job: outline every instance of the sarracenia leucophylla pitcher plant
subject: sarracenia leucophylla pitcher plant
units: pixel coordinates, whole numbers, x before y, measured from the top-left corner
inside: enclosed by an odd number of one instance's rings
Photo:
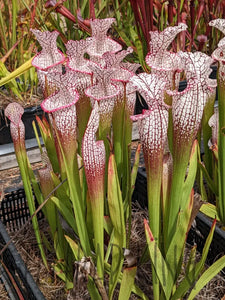
[[[131,219],[131,195],[136,176],[140,150],[137,151],[132,173],[129,158],[132,125],[129,116],[133,114],[135,99],[135,90],[138,89],[150,107],[140,116],[132,117],[138,120],[148,179],[148,204],[150,226],[145,222],[147,242],[153,268],[153,287],[155,299],[181,299],[188,291],[202,270],[213,234],[214,224],[204,249],[202,258],[196,267],[190,258],[186,273],[186,276],[177,288],[177,278],[181,272],[183,253],[187,234],[190,224],[194,196],[192,188],[197,168],[197,153],[198,145],[195,139],[201,120],[206,99],[205,84],[201,82],[202,67],[207,61],[196,54],[199,64],[195,69],[195,60],[191,54],[170,55],[168,50],[162,46],[163,42],[168,46],[172,40],[168,33],[175,35],[187,27],[182,24],[165,31],[165,39],[162,34],[152,34],[152,44],[154,37],[159,40],[161,49],[158,54],[163,55],[164,61],[170,60],[168,69],[161,64],[161,71],[156,69],[150,74],[134,75],[136,64],[134,67],[121,61],[130,50],[117,52],[122,49],[106,36],[106,32],[113,20],[96,20],[92,22],[93,37],[83,41],[69,41],[67,45],[67,57],[64,61],[64,67],[55,69],[55,61],[45,64],[46,68],[40,67],[43,76],[41,76],[45,99],[41,105],[44,111],[48,114],[49,122],[45,118],[37,120],[46,150],[40,147],[43,159],[48,153],[48,159],[44,159],[43,169],[39,171],[39,182],[30,171],[29,178],[39,203],[43,203],[50,188],[54,190],[47,200],[51,203],[43,209],[51,228],[51,234],[55,249],[57,262],[54,268],[58,275],[67,282],[67,288],[72,288],[70,295],[77,295],[81,281],[88,290],[92,299],[113,299],[116,286],[120,284],[119,299],[129,299],[131,291],[143,300],[148,298],[134,283],[137,267],[124,262],[129,249],[129,230],[126,226]],[[37,67],[43,64],[44,55],[47,51],[46,60],[51,58],[50,51],[57,52],[57,47],[46,40],[42,54],[33,58]],[[188,88],[181,93],[172,89],[177,86],[176,73],[182,70],[182,63],[188,80]],[[79,274],[72,280],[71,261],[76,261],[76,268]],[[68,257],[61,252],[66,240],[71,248]],[[83,52],[79,62],[72,53],[73,49]],[[84,108],[85,117],[83,122],[81,113],[83,105],[88,105],[89,109]],[[108,289],[106,289],[105,274],[109,275]],[[118,133],[117,120],[124,128]],[[224,266],[224,258],[217,267],[216,271]],[[176,59],[176,68],[172,67],[171,61]],[[89,53],[90,59],[84,59],[84,53]],[[151,52],[146,62],[151,62]],[[170,148],[165,148],[168,139]],[[44,180],[50,184],[47,188]],[[202,287],[200,282],[197,290]],[[200,99],[200,106],[196,103]]]
[[[175,87],[175,74],[176,70],[171,68],[158,70],[156,64],[153,74],[143,74],[132,77],[131,81],[147,102],[149,109],[143,111],[142,115],[132,117],[133,120],[138,120],[140,137],[143,149],[147,174],[147,180],[149,212],[149,226],[146,220],[145,225],[149,254],[152,262],[154,299],[180,299],[186,294],[200,274],[211,241],[215,223],[206,243],[203,256],[194,273],[192,267],[186,269],[186,275],[182,282],[177,287],[177,279],[182,270],[182,262],[185,244],[186,236],[191,224],[194,195],[193,186],[197,169],[198,145],[196,138],[201,122],[205,104],[216,86],[216,82],[207,78],[211,72],[210,67],[212,59],[206,55],[199,52],[193,53],[185,53],[179,52],[176,56],[171,54],[165,49],[159,53],[164,57],[177,59],[178,72],[184,71],[188,82],[187,87],[182,93],[170,88]],[[191,292],[190,300],[194,297],[202,286],[201,283],[197,283],[197,288]],[[160,33],[161,40],[167,40],[167,33],[172,30],[167,29],[163,37],[164,32]],[[167,140],[167,133],[170,140],[169,147],[165,147]],[[169,116],[169,110],[171,110],[171,123],[168,122]],[[168,103],[169,97],[164,95],[165,91],[172,99]],[[147,62],[150,61],[151,53],[147,57]],[[158,38],[158,33],[151,35]],[[167,76],[169,82],[164,82]],[[178,33],[181,26],[177,26]]]

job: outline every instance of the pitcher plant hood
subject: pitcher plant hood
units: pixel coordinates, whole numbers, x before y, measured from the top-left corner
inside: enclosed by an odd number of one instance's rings
[[[133,121],[139,121],[139,130],[140,138],[142,142],[145,159],[149,156],[153,157],[163,150],[167,138],[168,120],[168,109],[163,100],[164,98],[164,90],[166,83],[163,79],[159,78],[156,74],[148,74],[144,73],[137,76],[132,77],[131,80],[132,83],[144,98],[149,108],[148,110],[143,110],[142,115],[133,116],[131,117]]]
[[[146,59],[146,63],[153,69],[158,70],[162,70],[167,71],[176,70],[180,68],[180,63],[179,58],[176,53],[166,50],[175,38],[177,34],[187,29],[187,25],[183,23],[179,23],[178,26],[171,27],[167,27],[164,31],[160,32],[156,31],[150,31],[151,40],[150,43],[150,52],[147,54]]]
[[[56,40],[59,34],[57,31],[50,32],[48,31],[41,32],[41,31],[35,29],[31,29],[32,32],[36,37],[38,41],[42,48],[42,50],[33,58],[32,63],[33,66],[40,70],[46,70],[53,67],[63,63],[65,61],[65,57],[63,53],[57,48]]]
[[[5,110],[5,116],[11,121],[10,125],[10,129],[13,142],[16,143],[24,143],[25,137],[25,128],[21,118],[24,112],[24,111],[23,107],[19,104],[15,102],[13,102],[8,105]]]
[[[107,18],[105,19],[95,19],[90,21],[90,23],[92,31],[92,36],[88,38],[87,39],[89,43],[89,48],[88,46],[87,52],[90,56],[94,58],[94,57],[101,58],[104,53],[109,51],[114,53],[121,50],[122,46],[118,43],[107,36],[107,33],[111,25],[115,22],[115,18]]]
[[[68,67],[74,71],[77,71],[85,73],[91,75],[92,73],[93,72],[89,69],[89,65],[90,61],[84,57],[84,56],[87,51],[89,44],[90,44],[87,39],[86,40],[82,40],[76,41],[70,40],[67,42],[66,47],[67,51],[66,52],[68,60],[67,61],[67,67]]]
[[[213,60],[205,54],[198,52],[193,53],[180,53],[183,63],[185,72],[187,79],[187,87],[184,91],[180,92],[174,91],[167,91],[167,93],[173,96],[173,103],[172,108],[174,131],[175,135],[174,136],[177,140],[178,145],[184,141],[188,142],[194,140],[200,125],[203,113],[204,107],[207,101],[217,84],[216,80],[210,79],[209,75],[211,72],[210,66]]]

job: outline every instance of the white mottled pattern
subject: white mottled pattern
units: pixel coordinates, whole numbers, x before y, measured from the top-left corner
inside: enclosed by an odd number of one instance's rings
[[[214,114],[213,114],[209,120],[208,125],[209,123],[209,125],[212,129],[212,143],[213,145],[219,143],[217,142],[218,138],[218,134],[219,122],[219,115],[218,108],[215,108]]]
[[[116,99],[119,94],[120,90],[119,88],[111,83],[111,79],[112,73],[110,69],[103,69],[96,65],[93,65],[89,67],[93,70],[94,78],[97,83],[86,90],[85,93],[90,99],[93,107],[96,100],[99,104],[99,111],[101,123],[101,126],[105,128],[110,128],[113,111]]]
[[[218,46],[219,47],[224,47],[225,45],[225,38],[223,38],[219,41]]]
[[[201,86],[216,87],[217,85],[217,80],[209,79],[209,75],[211,74],[212,70],[210,67],[214,61],[211,57],[204,53],[200,52],[193,52],[195,53],[187,52],[180,52],[178,53],[182,60],[183,66],[187,80],[187,81],[194,78],[200,83],[203,85]]]
[[[54,80],[51,79],[51,76],[48,75],[52,72],[57,72],[62,74],[62,65],[57,65],[51,68],[48,68],[47,71],[42,71],[41,69],[37,69],[38,80],[44,94],[45,92],[46,94],[46,90],[51,92],[52,93],[54,89]]]
[[[68,105],[70,105],[75,104],[78,100],[78,94],[74,80],[74,77],[75,73],[71,72],[65,72],[67,73],[62,75],[62,74],[56,72],[52,72],[48,74],[48,79],[49,77],[55,87],[56,92],[49,97],[44,100],[41,105],[44,111],[49,112],[60,109]]]
[[[10,125],[10,131],[12,139],[14,143],[17,142],[19,142],[21,146],[25,141],[25,127],[22,121],[20,120],[18,124],[16,125],[15,123],[11,122]]]
[[[211,20],[209,23],[209,25],[215,27],[221,31],[225,34],[225,19],[214,19],[216,20]]]
[[[13,123],[14,123],[15,126],[19,126],[22,116],[24,112],[24,108],[19,104],[15,102],[11,102],[6,108],[4,112],[6,117]]]
[[[167,138],[168,120],[168,113],[167,109],[162,106],[156,105],[151,109],[147,111],[146,112],[146,117],[143,117],[141,120],[137,121],[139,122],[139,133],[143,148],[143,151],[148,154],[149,157],[154,156],[158,154],[162,151],[163,151],[165,143]]]
[[[162,50],[165,51],[169,46],[175,38],[177,34],[187,29],[187,25],[183,23],[179,23],[178,26],[173,26],[168,27],[161,32],[155,31],[150,31],[151,40],[150,43],[150,53],[157,53],[157,52]]]
[[[225,66],[224,62],[220,61],[219,64],[219,82],[224,84],[225,80]]]
[[[57,129],[63,135],[68,137],[69,136],[76,136],[76,125],[77,127],[76,118],[76,107],[77,106],[73,105],[72,106],[62,109],[53,112],[53,114],[54,118]]]
[[[153,74],[141,73],[141,74],[133,76],[130,80],[130,81],[134,87],[138,90],[145,100],[149,107],[155,102],[157,101],[161,104],[163,103],[164,95],[164,90],[166,85],[166,81],[158,76],[158,74]]]
[[[120,66],[125,69],[128,70],[133,73],[137,73],[136,72],[141,66],[141,65],[137,63],[121,62]]]
[[[224,83],[225,79],[225,42],[225,38],[222,38],[218,44],[218,48],[214,50],[212,54],[212,58],[218,61],[219,61],[220,66],[219,69],[219,82]],[[209,22],[210,27],[211,26],[214,26],[225,34],[225,19],[216,19]]]
[[[173,103],[172,108],[174,131],[174,137],[178,145],[190,142],[194,139],[196,135],[200,125],[203,113],[204,107],[208,98],[208,92],[204,91],[201,85],[202,84],[195,80],[190,80],[187,87],[184,91],[180,93],[178,92],[173,94]]]
[[[106,18],[104,19],[95,19],[90,21],[90,23],[92,31],[92,36],[89,38],[87,38],[89,45],[87,52],[90,56],[99,56],[101,57],[104,53],[109,51],[112,52],[116,52],[121,50],[122,46],[118,43],[107,36],[107,33],[111,25],[115,20],[114,18]]]
[[[88,123],[83,139],[82,146],[82,153],[84,166],[89,189],[98,188],[96,187],[91,187],[91,183],[95,181],[97,176],[104,179],[102,179],[104,182],[105,164],[105,149],[103,140],[96,141],[95,135],[98,129],[99,123],[98,103],[96,101],[92,111]]]
[[[136,99],[137,95],[136,94],[136,88],[135,90],[131,82],[128,82],[126,86],[126,99],[127,97],[126,103],[129,114],[132,115],[134,114],[135,105],[136,103]]]
[[[178,26],[171,27],[167,27],[164,31],[161,32],[153,31],[150,32],[151,37],[150,46],[150,51],[146,57],[146,62],[150,67],[154,69],[171,70],[181,69],[182,68],[180,60],[177,54],[178,53],[174,53],[167,51],[167,49],[174,39],[178,33],[179,33],[186,30],[187,29],[187,25],[183,23],[179,23]]]
[[[8,105],[5,110],[5,116],[11,121],[10,126],[10,130],[12,139],[15,146],[15,143],[19,143],[22,147],[22,144],[25,148],[24,141],[25,143],[25,127],[21,119],[24,112],[24,111],[23,107],[19,104],[15,102],[13,102]]]
[[[115,18],[107,18],[103,19],[98,19],[90,20],[90,23],[92,31],[92,36],[98,38],[96,39],[106,36],[108,31],[112,24],[116,21]]]
[[[71,40],[67,42],[66,47],[67,50],[66,53],[68,57],[68,59],[67,66],[73,70],[83,72],[90,74],[93,72],[89,69],[89,60],[85,58],[84,59],[84,55],[87,51],[88,45],[89,43],[87,39],[86,40],[82,40],[76,41]]]
[[[101,99],[111,98],[118,95],[119,94],[119,90],[116,86],[111,83],[112,75],[113,75],[111,69],[105,69],[95,64],[91,64],[93,65],[90,65],[90,68],[93,72],[93,76],[96,81],[96,85],[92,86],[85,91],[86,95],[98,101],[103,100]]]
[[[112,73],[111,77],[113,81],[126,82],[128,82],[130,78],[134,75],[134,72],[132,72],[129,70],[121,66],[121,63],[124,58],[134,50],[128,46],[128,49],[115,53],[111,52],[107,52],[102,55],[102,57],[104,61],[104,68],[106,69],[110,69]]]
[[[145,158],[148,160],[154,160],[155,157],[161,154],[164,148],[165,143],[167,139],[168,117],[168,111],[163,101],[164,97],[164,90],[166,83],[165,81],[161,79],[158,75],[154,74],[150,74],[142,73],[142,74],[132,77],[131,80],[132,85],[137,89],[144,98],[149,108],[148,110],[143,110],[141,115],[132,116],[131,119],[138,122],[140,139],[142,143]]]
[[[223,46],[224,47],[219,47],[214,50],[212,54],[212,57],[216,60],[224,62],[225,60],[225,47]]]
[[[173,116],[174,134],[175,143],[178,145],[183,145],[190,142],[195,138],[200,126],[201,121],[205,105],[207,101],[215,91],[215,87],[217,86],[217,80],[209,79],[209,75],[211,72],[210,66],[213,62],[212,58],[203,53],[199,52],[191,53],[181,53],[180,51],[179,56],[181,57],[188,84],[186,89],[182,92],[174,91],[167,91],[168,94],[173,96],[172,112]]]
[[[46,69],[61,63],[65,60],[65,58],[62,52],[58,50],[56,42],[56,40],[59,34],[57,31],[50,32],[48,31],[42,32],[38,30],[32,29],[31,30],[35,35],[38,41],[42,48],[42,50],[33,58],[32,63],[36,68],[41,69],[41,70]]]
[[[47,167],[43,167],[45,168],[42,168],[38,170],[38,174],[40,181],[41,188],[43,189],[42,191],[42,193],[46,185],[50,185],[50,186],[54,184],[52,179],[51,172],[52,170]]]
[[[47,112],[52,114],[56,128],[61,137],[61,141],[66,147],[66,143],[70,141],[70,142],[75,141],[76,137],[77,118],[76,115],[76,107],[75,105],[79,98],[77,90],[76,91],[73,75],[75,75],[71,72],[67,72],[67,73],[63,75],[59,73],[51,73],[51,78],[54,82],[57,90],[54,94],[44,100],[41,105],[42,109]]]
[[[96,38],[92,37],[88,38],[88,43],[89,41],[90,45],[87,50],[87,52],[90,56],[91,57],[102,57],[102,56],[104,53],[109,51],[116,52],[120,50],[121,50],[121,45],[116,42],[108,37],[107,36],[98,41]]]
[[[165,89],[169,89],[173,88],[174,83],[175,84],[175,88],[178,89],[180,80],[180,72],[173,72],[175,71],[173,70],[169,70],[171,71],[165,70],[167,71],[163,70],[152,69],[151,72],[151,74],[156,74],[159,78],[163,79],[166,83],[165,85]],[[173,74],[175,73],[175,75]]]
[[[159,51],[155,54],[150,54],[152,53],[147,54],[146,59],[145,59],[148,66],[149,66],[153,69],[160,70],[168,71],[175,70],[180,70],[182,69],[182,65],[179,57],[177,53],[173,53],[168,51]]]
[[[98,82],[97,84],[90,87],[85,91],[85,94],[91,98],[92,98],[97,101],[100,101],[104,99],[109,99],[109,102],[112,97],[116,97],[119,93],[119,88],[111,83],[112,82],[105,81],[107,82]]]
[[[123,50],[116,53],[109,51],[110,52],[105,52],[102,56],[105,61],[105,66],[106,68],[110,68],[115,67],[113,68],[120,67],[120,64],[125,57],[129,54],[133,52],[133,49],[130,47],[128,47],[127,50]]]

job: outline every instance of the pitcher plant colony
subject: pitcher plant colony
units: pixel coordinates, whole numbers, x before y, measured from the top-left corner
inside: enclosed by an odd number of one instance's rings
[[[183,23],[165,29],[161,32],[150,31],[149,51],[145,60],[150,73],[136,72],[140,65],[123,61],[134,50],[130,47],[123,51],[121,45],[107,35],[114,18],[90,20],[92,36],[79,40],[70,40],[65,44],[66,56],[57,47],[58,32],[32,30],[42,49],[32,60],[32,64],[36,69],[44,100],[41,105],[46,117],[36,119],[44,144],[43,148],[37,135],[43,165],[35,177],[27,157],[24,139],[24,126],[21,120],[23,109],[18,103],[10,103],[4,112],[11,122],[10,128],[31,214],[35,212],[32,190],[41,206],[44,202],[43,211],[49,226],[56,259],[54,270],[64,281],[71,297],[77,294],[79,283],[74,278],[74,262],[79,274],[78,279],[86,278],[86,287],[92,299],[113,299],[116,287],[119,291],[118,300],[130,299],[131,292],[139,299],[149,299],[137,285],[135,279],[137,268],[146,260],[151,259],[154,299],[193,299],[210,279],[225,267],[225,256],[219,259],[204,272],[204,265],[216,224],[214,220],[200,260],[195,263],[196,247],[192,248],[188,261],[183,262],[186,239],[193,219],[195,192],[193,188],[196,179],[199,184],[203,203],[202,209],[225,224],[225,139],[224,135],[225,119],[225,43],[223,38],[211,57],[201,52],[173,52],[171,45],[179,34],[185,35],[187,25]],[[146,247],[136,265],[127,265],[126,256],[130,249],[131,217],[131,203],[138,167],[141,148],[143,152],[147,176],[148,206],[149,221],[143,220],[146,236]],[[131,150],[132,122],[138,122],[140,140],[132,166],[131,164]],[[47,268],[45,237],[41,236],[36,215],[32,220],[41,255]],[[139,115],[134,115],[137,91],[145,100],[148,107]],[[210,24],[225,33],[225,19],[215,19]],[[218,79],[209,78],[212,63],[219,62]],[[202,134],[205,150],[205,159],[201,162],[199,141]],[[181,74],[187,79],[187,87],[182,91],[178,91]],[[216,88],[218,88],[218,110],[213,117]],[[206,179],[210,190],[207,195],[202,182],[203,175]],[[216,199],[216,207],[206,201],[210,194]]]

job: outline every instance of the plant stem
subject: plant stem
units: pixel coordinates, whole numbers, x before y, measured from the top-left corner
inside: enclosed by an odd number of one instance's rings
[[[219,211],[219,215],[222,222],[225,223],[225,138],[223,133],[221,129],[225,127],[225,82],[221,80],[218,85],[218,98],[219,120],[219,124],[218,145],[218,157],[219,155],[218,163],[219,185],[219,201],[218,199],[219,208],[218,206]],[[219,68],[218,75],[220,71],[220,66]]]

